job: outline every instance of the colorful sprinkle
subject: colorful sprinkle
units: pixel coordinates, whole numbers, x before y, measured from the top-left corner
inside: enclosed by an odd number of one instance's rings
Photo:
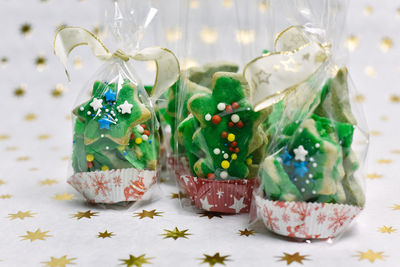
[[[138,125],[137,127],[136,125],[136,130],[140,133],[142,134],[144,132],[144,128],[140,125]]]
[[[228,122],[228,126],[231,128],[234,127],[234,123],[232,122]]]
[[[234,140],[231,144],[231,147],[235,148],[237,146],[237,142],[235,141]]]
[[[150,136],[150,131],[146,130],[144,130],[143,134],[149,136]]]
[[[133,140],[135,137],[136,136],[132,133],[130,137],[130,140]]]
[[[232,106],[234,109],[238,109],[239,108],[239,104],[237,102],[233,102],[232,105]]]
[[[220,103],[217,105],[217,109],[220,111],[226,110],[225,109],[226,106],[225,103]]]
[[[225,169],[228,169],[230,165],[230,163],[226,160],[225,160],[221,162],[221,167]]]
[[[206,114],[205,116],[205,120],[208,121],[210,121],[212,118],[211,114]]]
[[[228,137],[228,133],[225,131],[224,131],[221,133],[221,137],[225,139],[226,138]]]
[[[236,160],[237,158],[237,154],[235,153],[231,155],[232,160]]]
[[[88,168],[92,168],[94,166],[93,163],[94,162],[87,162],[87,166]]]
[[[243,128],[244,127],[244,123],[241,121],[240,121],[235,125],[239,128]]]
[[[252,165],[253,161],[252,162],[252,158],[248,158],[246,161],[246,162],[248,166]]]
[[[135,141],[136,144],[141,144],[142,142],[142,138],[136,138]]]
[[[221,153],[219,152],[221,152],[219,148],[215,148],[213,151],[214,154],[217,155]]]
[[[228,177],[228,173],[226,171],[222,171],[220,174],[220,176],[222,179],[226,179]]]
[[[231,105],[227,105],[225,109],[225,110],[227,113],[231,113],[233,110],[232,111],[232,106]]]
[[[213,173],[209,173],[207,176],[207,178],[212,180],[213,178],[214,180],[215,176]]]
[[[236,147],[234,150],[235,153],[238,153],[240,151],[239,148]]]
[[[103,165],[101,169],[102,169],[102,171],[110,170],[109,169],[109,167],[105,165]]]
[[[214,123],[216,125],[220,123],[221,119],[222,118],[218,115],[214,115],[212,118],[213,125]]]
[[[94,155],[93,154],[89,154],[86,156],[86,159],[88,162],[92,162],[94,159]]]
[[[142,137],[143,140],[146,141],[147,141],[149,137],[148,136],[148,135],[143,134]]]
[[[229,157],[230,156],[226,153],[223,155],[224,159],[228,159]]]
[[[235,139],[235,135],[231,133],[230,133],[227,138],[229,140],[227,141],[233,142]]]
[[[238,123],[240,120],[240,119],[239,115],[235,114],[234,113],[231,117],[231,121],[234,123]]]

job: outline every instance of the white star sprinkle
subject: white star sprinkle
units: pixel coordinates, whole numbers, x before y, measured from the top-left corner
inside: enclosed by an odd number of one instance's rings
[[[94,98],[91,104],[90,105],[94,110],[95,111],[96,111],[104,106],[102,105],[103,99],[100,99]]]
[[[304,149],[305,148],[301,145],[296,149],[294,149],[295,156],[295,160],[305,161],[305,158],[308,153],[308,151]]]
[[[133,105],[129,103],[125,100],[126,101],[122,104],[118,106],[121,113],[124,114],[128,113],[131,114],[131,110],[133,106]]]

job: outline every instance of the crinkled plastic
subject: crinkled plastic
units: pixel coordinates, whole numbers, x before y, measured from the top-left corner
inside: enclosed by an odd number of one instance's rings
[[[338,23],[343,26],[345,20],[347,1],[314,0],[272,0],[270,13],[277,36],[273,53],[290,55],[292,61],[282,61],[282,65],[291,71],[299,73],[308,60],[320,61],[322,65],[311,75],[299,83],[284,91],[283,95],[267,105],[264,110],[268,111],[267,119],[263,123],[263,131],[267,135],[266,156],[262,161],[258,177],[259,185],[254,192],[254,198],[251,213],[251,220],[261,219],[268,230],[280,235],[303,240],[322,239],[330,239],[342,235],[353,220],[362,210],[365,204],[365,190],[363,167],[368,146],[368,132],[362,112],[354,100],[355,90],[345,65],[345,52],[342,48],[343,27],[339,27]],[[310,43],[318,43],[326,54],[301,54]],[[274,72],[270,78],[270,82],[274,82]]]

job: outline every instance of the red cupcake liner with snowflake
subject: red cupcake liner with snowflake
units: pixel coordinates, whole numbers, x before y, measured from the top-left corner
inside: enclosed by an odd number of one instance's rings
[[[132,168],[128,168],[126,169],[116,169],[112,170],[76,173],[69,178],[67,182],[71,185],[87,199],[90,203],[99,203],[112,204],[127,201],[136,201],[141,199],[151,186],[155,184],[157,180],[157,172],[148,170],[140,170]]]
[[[319,203],[275,201],[264,199],[259,196],[255,196],[254,199],[258,215],[263,221],[268,230],[280,235],[296,238],[307,239],[323,239],[332,238],[337,236],[344,232],[344,231],[358,214],[362,211],[362,208],[357,206],[342,204]]]

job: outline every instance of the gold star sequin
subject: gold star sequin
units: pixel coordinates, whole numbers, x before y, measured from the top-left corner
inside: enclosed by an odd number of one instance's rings
[[[204,258],[199,259],[202,260],[201,264],[203,264],[207,263],[211,266],[213,266],[216,264],[218,264],[225,265],[225,261],[230,261],[230,260],[226,258],[230,257],[230,255],[222,256],[218,253],[216,253],[212,256],[206,254],[202,254],[204,255]]]
[[[62,96],[63,92],[65,91],[65,87],[61,84],[57,84],[55,88],[51,91],[51,95],[54,97],[58,97]]]
[[[89,211],[83,212],[78,211],[76,214],[72,214],[73,219],[74,218],[78,218],[76,219],[79,220],[83,218],[91,219],[92,216],[97,216],[98,212],[92,212],[91,210],[87,210]]]
[[[207,211],[203,211],[197,214],[201,215],[199,216],[202,217],[208,217],[210,219],[214,218],[212,217],[222,218],[221,214],[216,212]]]
[[[388,159],[379,159],[377,162],[377,163],[382,164],[388,164],[392,163],[392,160]]]
[[[382,52],[387,52],[393,47],[393,43],[392,39],[388,37],[384,37],[381,41],[380,43],[380,47]]]
[[[174,230],[168,230],[164,229],[164,231],[167,233],[162,234],[160,234],[164,236],[164,239],[171,238],[173,238],[175,240],[179,238],[186,238],[187,240],[187,235],[193,235],[189,233],[185,233],[189,230],[187,229],[181,231],[176,227],[175,226]]]
[[[37,139],[40,140],[45,140],[50,138],[50,135],[46,134],[42,134],[38,136]]]
[[[5,184],[6,182],[5,181],[0,179],[0,186]]]
[[[379,131],[370,131],[370,134],[373,136],[379,136],[383,134]]]
[[[218,33],[217,31],[213,29],[208,27],[205,27],[201,30],[200,35],[200,36],[203,42],[208,44],[215,43],[218,38]]]
[[[372,7],[368,5],[368,7],[367,5],[364,9],[364,14],[367,16],[371,15],[373,11],[373,7]]]
[[[41,186],[50,185],[48,186],[55,184],[59,182],[55,179],[44,179],[46,180],[41,180],[40,183]]]
[[[354,97],[355,102],[360,103],[366,102],[365,101],[365,96],[361,94],[359,94]]]
[[[21,24],[20,30],[21,34],[24,34],[22,35],[27,36],[31,34],[32,30],[32,26],[30,24],[26,23],[22,25]]]
[[[371,174],[367,174],[367,178],[368,178],[372,180],[374,179],[378,179],[382,178],[382,175],[375,173],[369,173]]]
[[[14,151],[18,150],[18,147],[12,146],[8,147],[6,147],[6,150],[9,151]]]
[[[0,140],[6,140],[10,139],[10,135],[7,135],[3,134],[1,135],[0,136]]]
[[[302,261],[306,260],[310,260],[306,257],[308,257],[308,255],[300,255],[299,252],[297,252],[293,254],[285,253],[284,251],[284,256],[278,256],[279,260],[277,261],[286,261],[287,265],[289,265],[294,262],[296,262],[302,264],[304,263]]]
[[[259,3],[259,7],[258,8],[261,13],[263,13],[268,9],[268,5],[266,0],[264,0]]]
[[[21,156],[17,158],[16,161],[21,161],[19,162],[24,161],[29,161],[30,159],[30,157],[26,156]]]
[[[13,214],[9,214],[8,218],[10,218],[10,220],[21,219],[19,220],[24,220],[25,218],[29,218],[36,214],[37,213],[34,213],[30,211],[22,212],[24,211],[18,211],[18,212]]]
[[[347,47],[349,51],[354,51],[359,45],[360,41],[358,36],[354,35],[351,35],[347,38],[345,46]]]
[[[106,238],[110,238],[115,235],[114,234],[113,232],[108,232],[107,230],[104,232],[99,232],[97,236],[99,238],[104,238],[102,239]]]
[[[400,210],[400,205],[398,204],[394,204],[394,206],[390,208],[392,208],[392,210]]]
[[[26,84],[21,84],[21,85],[17,87],[14,91],[14,96],[19,97],[23,97],[21,96],[25,95],[27,87]]]
[[[38,56],[35,60],[35,64],[38,71],[40,71],[40,72],[44,70],[46,66],[47,60],[44,56]]]
[[[254,42],[255,38],[255,34],[254,30],[236,30],[236,41],[241,44],[246,45],[247,45]]]
[[[397,95],[391,95],[390,98],[390,102],[395,103],[400,103],[400,97]]]
[[[141,212],[134,213],[134,217],[139,217],[139,219],[147,218],[151,218],[152,219],[156,216],[162,216],[161,214],[164,212],[157,212],[155,209],[150,211],[145,210],[141,210],[143,211]]]
[[[148,261],[154,258],[151,257],[147,259],[145,254],[139,255],[141,256],[136,257],[130,254],[129,257],[129,259],[120,259],[120,261],[124,262],[120,265],[125,265],[128,267],[134,266],[139,267],[140,267],[144,264],[150,264],[152,263]]]
[[[8,58],[6,57],[2,57],[1,60],[1,64],[4,68],[6,66],[8,62]]]
[[[369,249],[367,252],[364,252],[358,251],[359,254],[355,256],[359,257],[359,261],[364,260],[364,259],[368,260],[372,263],[376,260],[384,260],[385,255],[382,254],[385,252],[375,252]]]
[[[70,121],[72,117],[70,116],[72,115],[66,115],[65,118],[66,120]]]
[[[4,195],[0,195],[0,199],[7,200],[5,199],[9,199],[13,196],[9,194],[2,194]]]
[[[168,42],[175,42],[181,39],[182,37],[182,31],[178,28],[168,28],[166,32],[166,38]]]
[[[396,154],[400,154],[400,150],[392,150],[391,153]]]
[[[26,231],[27,234],[22,236],[20,236],[20,237],[24,238],[20,241],[29,240],[32,242],[38,240],[45,240],[46,237],[51,237],[51,235],[48,235],[46,234],[50,232],[48,231],[41,232],[40,228],[39,228],[34,232]]]
[[[249,237],[247,236],[253,235],[255,234],[254,230],[249,229],[245,228],[244,230],[239,230],[239,233],[237,233],[241,236],[244,236]]]
[[[39,168],[33,167],[28,170],[32,171],[36,171],[40,169]]]
[[[63,201],[70,201],[76,196],[73,194],[69,194],[65,192],[62,194],[56,194],[53,198],[54,200]]]
[[[397,231],[397,229],[393,229],[391,225],[390,227],[385,226],[381,226],[383,227],[378,227],[378,231],[382,233],[386,233],[390,234],[396,231]]]
[[[177,193],[171,193],[170,198],[173,199],[178,199],[187,197],[187,195],[181,192]]]
[[[44,266],[51,267],[66,267],[66,265],[72,265],[76,263],[71,262],[77,259],[75,258],[67,258],[67,255],[65,255],[59,258],[53,257],[52,258],[51,256],[50,261],[41,262],[46,265]]]
[[[70,156],[65,156],[61,158],[61,160],[66,161],[70,160]]]
[[[25,120],[26,121],[33,121],[37,119],[37,118],[36,114],[32,113],[27,114],[24,118]]]
[[[365,74],[370,77],[374,77],[372,78],[376,77],[376,73],[374,68],[371,66],[367,66],[365,69]]]

